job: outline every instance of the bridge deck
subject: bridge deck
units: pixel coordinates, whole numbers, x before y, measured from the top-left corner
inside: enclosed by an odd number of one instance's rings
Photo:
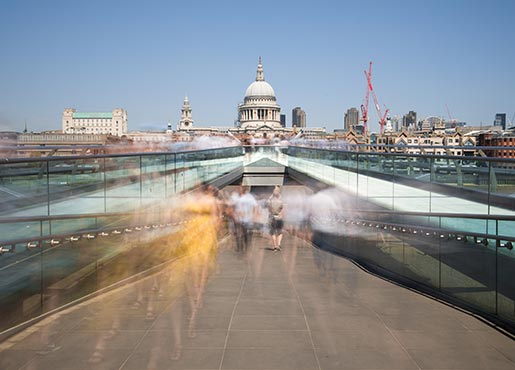
[[[310,244],[286,233],[282,252],[270,251],[268,239],[256,235],[246,256],[234,252],[232,236],[221,243],[216,267],[209,278],[198,309],[193,315],[187,288],[183,289],[173,273],[176,266],[171,264],[170,272],[123,287],[55,315],[0,344],[0,369],[53,369],[57,370],[106,369],[142,370],[159,369],[487,369],[515,369],[515,342],[472,316],[371,275],[347,260],[313,248]]]

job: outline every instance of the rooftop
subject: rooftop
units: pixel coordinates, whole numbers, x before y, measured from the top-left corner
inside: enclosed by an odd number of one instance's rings
[[[73,118],[76,119],[93,119],[97,118],[104,119],[112,119],[112,112],[74,112],[73,114]]]

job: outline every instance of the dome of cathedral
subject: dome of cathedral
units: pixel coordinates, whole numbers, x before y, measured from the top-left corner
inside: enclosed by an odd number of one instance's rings
[[[265,81],[253,81],[248,87],[245,94],[245,98],[250,97],[271,97],[275,98],[275,93],[271,85]]]
[[[265,81],[264,76],[263,68],[261,58],[259,59],[255,81],[250,84],[247,89],[245,95],[245,99],[253,97],[266,98],[267,96],[271,100],[275,100],[275,93],[271,85]]]

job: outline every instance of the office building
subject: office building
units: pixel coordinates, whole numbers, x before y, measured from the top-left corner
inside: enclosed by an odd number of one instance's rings
[[[348,131],[352,128],[353,129],[357,126],[359,125],[359,112],[357,108],[353,107],[349,108],[345,114],[344,119],[344,130]]]
[[[495,115],[494,126],[501,126],[503,130],[506,130],[506,113],[498,113]]]
[[[411,127],[415,127],[415,126],[417,122],[417,113],[414,111],[409,111],[409,113],[405,114],[403,117],[402,123],[402,127],[407,128]]]
[[[124,109],[118,108],[114,109],[110,112],[78,112],[73,108],[68,108],[63,111],[62,118],[62,132],[66,134],[104,134],[117,136],[121,136],[127,133],[127,113]]]
[[[294,126],[298,128],[305,128],[306,126],[306,114],[304,110],[303,110],[299,107],[295,107],[292,111],[292,127]]]

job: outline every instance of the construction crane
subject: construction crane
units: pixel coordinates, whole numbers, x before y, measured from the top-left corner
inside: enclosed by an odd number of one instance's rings
[[[451,128],[455,128],[457,120],[452,118],[451,115],[450,111],[447,104],[446,103],[446,108],[450,123],[451,123]]]
[[[380,133],[383,134],[387,116],[390,109],[385,110],[384,115],[382,112],[373,88],[372,81],[372,61],[369,62],[369,68],[368,72],[364,71],[367,81],[367,85],[366,104],[365,109],[366,117],[364,113],[363,116],[362,121],[365,116],[368,121],[368,102],[369,94],[371,93],[373,98],[375,107],[379,118],[380,129]],[[362,106],[362,113],[363,111],[363,104]]]
[[[368,114],[369,98],[370,92],[368,80],[368,76],[371,75],[371,70],[372,64],[370,61],[369,72],[365,71],[364,72],[367,79],[367,83],[365,100],[365,104],[361,104],[361,110],[362,116],[359,120],[363,122],[363,128],[364,128],[363,132],[364,136],[366,136],[368,132],[368,128],[367,124],[368,120]]]

